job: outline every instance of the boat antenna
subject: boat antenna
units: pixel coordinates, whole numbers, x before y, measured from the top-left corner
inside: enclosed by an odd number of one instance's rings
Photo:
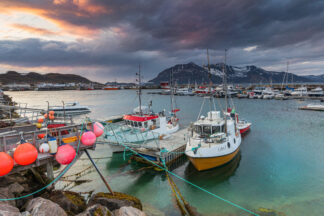
[[[227,136],[227,117],[228,103],[227,92],[228,94],[227,82],[226,67],[227,49],[225,49],[224,58],[223,73],[223,77],[225,92],[225,130]]]
[[[141,91],[141,66],[139,63],[139,69],[138,73],[135,74],[139,77],[135,80],[138,81],[138,85],[139,85],[138,89],[139,103],[139,111],[140,115],[144,114],[142,112],[141,103],[142,105],[141,96],[142,92]]]

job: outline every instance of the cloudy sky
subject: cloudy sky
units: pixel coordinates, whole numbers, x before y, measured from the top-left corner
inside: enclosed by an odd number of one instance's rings
[[[290,71],[299,74],[324,74],[324,0],[173,0],[15,0],[0,0],[0,73],[12,70],[23,72],[35,71],[43,73],[54,72],[79,74],[96,81],[134,81],[138,63],[142,65],[145,81],[154,77],[162,70],[175,64],[187,63],[191,61],[201,65],[206,62],[206,48],[210,49],[212,63],[223,61],[223,52],[224,48],[229,48],[228,63],[239,66],[253,64],[268,69],[281,71],[285,70],[286,61],[290,61]]]

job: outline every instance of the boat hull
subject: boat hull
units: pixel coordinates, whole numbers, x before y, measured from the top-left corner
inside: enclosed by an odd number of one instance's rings
[[[250,125],[245,128],[240,129],[240,134],[243,134],[250,130]]]
[[[119,90],[119,88],[117,87],[115,88],[104,88],[104,90]]]
[[[239,151],[239,148],[237,148],[234,152],[227,155],[215,157],[201,158],[203,157],[192,157],[188,156],[189,159],[194,166],[198,171],[201,171],[210,169],[221,166],[229,162],[236,156]]]

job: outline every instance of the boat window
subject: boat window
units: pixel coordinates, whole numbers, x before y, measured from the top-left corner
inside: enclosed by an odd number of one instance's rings
[[[212,134],[218,133],[221,132],[221,127],[219,126],[213,126],[212,129]]]
[[[153,125],[156,125],[156,119],[152,119]]]
[[[142,127],[142,122],[138,122],[138,126],[141,127]]]
[[[134,123],[135,128],[136,127],[138,127],[138,125],[136,121]]]
[[[133,121],[131,121],[131,126],[135,126]]]
[[[148,126],[148,122],[144,122],[144,127],[147,128]]]
[[[221,132],[225,132],[225,125],[222,125],[221,128]]]
[[[203,133],[206,134],[211,134],[211,126],[203,126]]]
[[[201,126],[200,125],[196,125],[194,129],[196,133],[201,134]]]

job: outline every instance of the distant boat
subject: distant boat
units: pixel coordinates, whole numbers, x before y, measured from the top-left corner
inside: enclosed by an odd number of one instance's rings
[[[323,89],[320,87],[316,87],[318,88],[312,89],[312,90],[308,92],[308,96],[315,97],[319,97],[324,95]]]
[[[79,115],[89,113],[92,111],[89,108],[89,107],[81,105],[77,102],[73,102],[71,103],[65,103],[65,105],[63,106],[53,106],[49,107],[49,110],[51,110],[55,112],[55,115],[61,116],[65,114],[68,115]]]
[[[324,111],[324,105],[320,104],[308,104],[308,105],[301,107],[299,107],[299,109],[304,110],[321,111]]]
[[[296,89],[292,92],[291,93],[292,96],[306,96],[308,94],[307,89],[307,88],[303,86],[301,87],[300,87]]]
[[[120,86],[116,85],[105,85],[103,89],[106,90],[120,90]]]

